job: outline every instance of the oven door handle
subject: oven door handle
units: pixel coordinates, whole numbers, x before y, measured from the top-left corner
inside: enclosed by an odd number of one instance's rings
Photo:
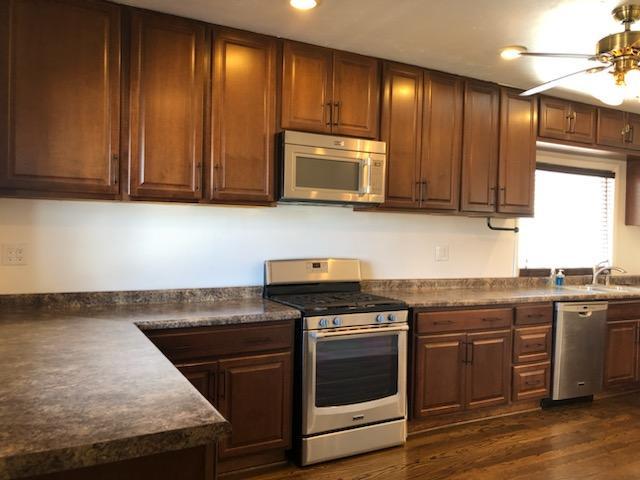
[[[371,169],[371,165],[372,161],[370,157],[359,160],[360,168],[360,180],[359,195],[363,196],[371,193],[372,174]]]
[[[408,331],[410,327],[406,324],[402,325],[395,325],[392,327],[383,327],[361,328],[351,328],[338,331],[324,331],[310,332],[310,337],[316,339],[346,336],[352,335],[371,334],[386,334],[396,332]]]

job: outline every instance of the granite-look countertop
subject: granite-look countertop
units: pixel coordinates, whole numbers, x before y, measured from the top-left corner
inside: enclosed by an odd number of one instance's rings
[[[196,390],[145,336],[141,330],[249,323],[299,318],[299,311],[258,298],[220,299],[209,303],[184,303],[88,306],[64,309],[20,306],[11,308],[4,306],[0,311],[0,479],[16,478],[100,464],[210,443],[229,431],[230,425]]]
[[[405,302],[410,308],[449,308],[473,306],[548,302],[640,299],[640,288],[637,293],[620,291],[596,292],[580,291],[565,285],[564,287],[510,288],[445,288],[423,289],[401,288],[368,288],[367,290],[372,293],[397,299]]]

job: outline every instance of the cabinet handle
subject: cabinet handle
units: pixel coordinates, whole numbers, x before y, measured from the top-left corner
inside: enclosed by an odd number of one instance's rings
[[[117,154],[113,154],[112,157],[112,162],[113,180],[113,184],[116,185],[118,184],[119,168],[119,155]]]
[[[416,183],[416,191],[417,189],[416,196],[416,200],[415,198],[416,203],[421,203],[422,199],[422,182],[418,181]]]
[[[469,354],[467,356],[468,360],[467,363],[471,365],[472,363],[473,365],[473,358],[474,346],[473,342],[468,342],[467,345]]]
[[[200,190],[200,186],[202,182],[202,180],[201,163],[199,161],[196,165],[196,179],[195,190],[196,192]]]
[[[634,141],[634,127],[629,125],[628,126],[628,143],[633,143]]]
[[[323,104],[323,108],[325,112],[325,120],[327,116],[327,111],[328,113],[328,120],[326,120],[326,126],[331,126],[333,123],[333,112],[332,103],[330,102],[325,103],[327,104]]]
[[[433,325],[449,325],[453,324],[453,321],[447,320],[443,321],[435,321],[434,320]]]
[[[340,124],[340,116],[341,108],[340,110],[341,104],[343,102],[339,101],[333,104],[335,108],[335,123],[332,125],[337,126]]]
[[[544,316],[544,314],[527,314],[527,318],[543,318]]]
[[[568,116],[569,125],[567,133],[575,133],[575,128],[576,112],[570,112]]]
[[[506,191],[505,187],[499,187],[499,193],[498,197],[499,197],[498,201],[500,205],[505,205],[505,201]]]
[[[481,321],[486,322],[491,322],[503,320],[501,318],[497,317],[486,317],[481,319],[483,320]]]
[[[490,190],[489,199],[489,206],[495,206],[497,203],[497,188],[496,186],[492,186],[489,190]]]
[[[525,385],[528,386],[537,386],[542,382],[538,381],[525,381]]]
[[[534,348],[542,348],[546,346],[544,344],[536,343],[534,344],[529,344],[529,347]]]

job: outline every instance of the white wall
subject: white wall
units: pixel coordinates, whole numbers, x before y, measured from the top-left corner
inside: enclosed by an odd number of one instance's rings
[[[317,206],[280,206],[276,208],[253,208],[168,204],[0,199],[0,244],[27,243],[28,266],[0,266],[0,293],[56,292],[262,285],[262,267],[264,259],[318,256],[355,257],[364,260],[364,277],[369,278],[412,278],[512,276],[515,246],[515,234],[494,232],[487,229],[485,220],[431,215],[352,212],[349,208]],[[449,262],[435,262],[435,245],[449,245],[450,256]]]

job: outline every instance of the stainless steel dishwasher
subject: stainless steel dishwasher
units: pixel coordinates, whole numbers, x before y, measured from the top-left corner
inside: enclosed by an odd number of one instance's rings
[[[608,306],[607,302],[588,302],[584,303],[556,303],[556,310],[554,330],[554,354],[552,400],[561,400],[588,396],[598,392],[602,389],[606,330],[607,310]]]

